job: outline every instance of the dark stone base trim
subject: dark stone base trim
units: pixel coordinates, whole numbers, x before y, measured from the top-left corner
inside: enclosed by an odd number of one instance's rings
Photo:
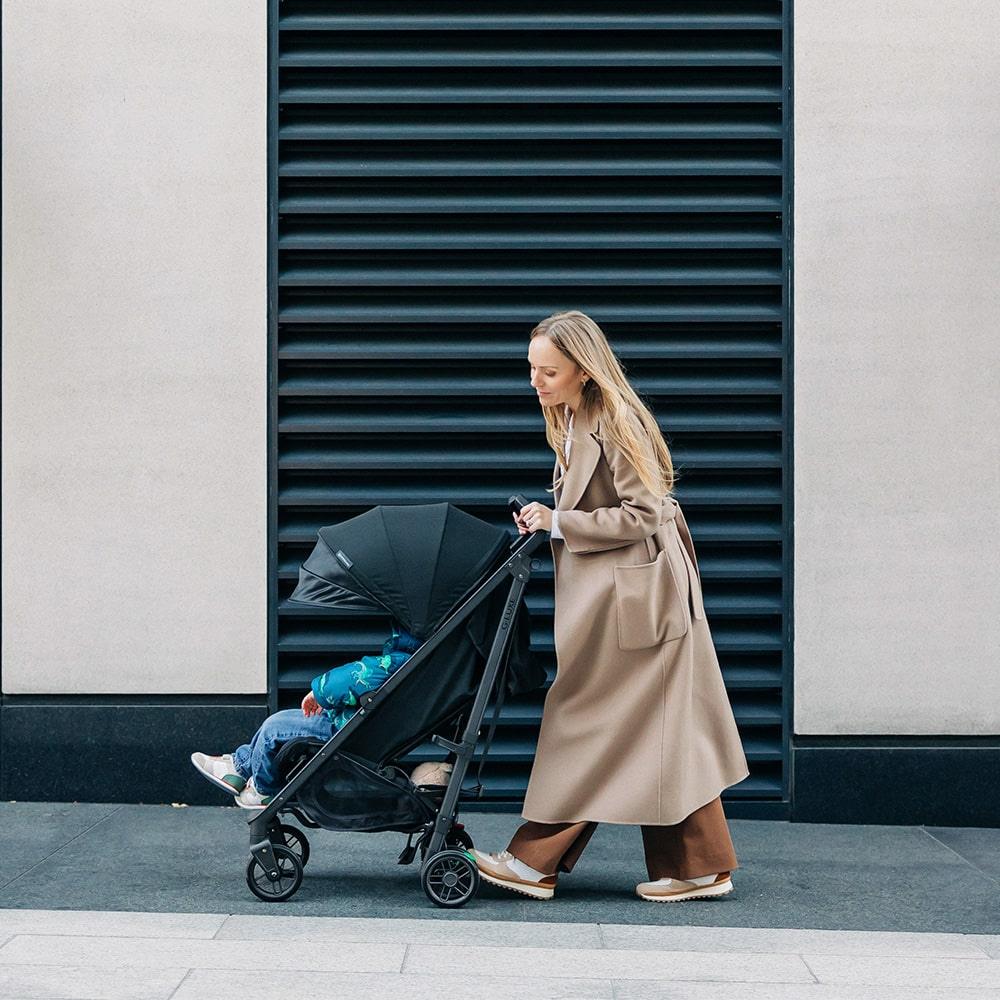
[[[1000,737],[796,737],[792,745],[792,822],[906,825],[1000,827]]]
[[[169,698],[157,698],[155,704],[142,704],[133,699],[43,699],[7,697],[0,708],[0,800],[70,802],[226,804],[225,792],[214,788],[191,766],[190,755],[195,749],[211,753],[228,752],[248,739],[268,714],[265,696],[256,696],[255,704],[220,696],[216,704],[197,703],[188,697],[171,704]]]

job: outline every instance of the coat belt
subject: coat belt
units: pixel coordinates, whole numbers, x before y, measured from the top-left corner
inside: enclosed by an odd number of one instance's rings
[[[671,495],[663,499],[665,500],[661,509],[660,525],[675,518],[679,506],[677,501]]]

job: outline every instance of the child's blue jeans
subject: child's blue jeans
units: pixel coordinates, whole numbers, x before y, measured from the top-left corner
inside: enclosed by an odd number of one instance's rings
[[[297,737],[314,737],[325,741],[333,736],[332,724],[325,713],[309,716],[304,715],[301,709],[288,709],[270,715],[262,724],[248,743],[237,748],[233,753],[234,766],[242,778],[249,779],[252,775],[257,791],[265,796],[275,794],[284,786],[274,768],[274,758],[281,745]]]

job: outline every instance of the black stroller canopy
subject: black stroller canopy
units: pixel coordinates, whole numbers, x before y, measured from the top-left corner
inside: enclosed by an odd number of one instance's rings
[[[404,629],[423,640],[437,628],[459,600],[492,565],[509,541],[509,533],[465,512],[448,502],[417,505],[379,506],[339,524],[320,528],[316,547],[300,568],[298,585],[288,600],[328,608],[340,607],[373,612],[388,611]]]

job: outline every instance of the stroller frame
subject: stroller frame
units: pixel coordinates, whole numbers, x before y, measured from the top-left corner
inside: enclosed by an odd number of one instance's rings
[[[295,800],[296,792],[334,757],[356,727],[378,710],[399,684],[433,655],[438,646],[480,606],[509,576],[513,578],[460,742],[454,742],[435,733],[429,739],[457,757],[423,854],[421,874],[425,891],[434,904],[446,907],[461,906],[474,895],[479,883],[478,868],[467,850],[445,849],[447,838],[456,826],[457,808],[465,775],[475,753],[489,696],[500,674],[501,685],[485,756],[497,719],[516,611],[533,569],[541,565],[530,557],[542,542],[545,533],[538,531],[514,540],[505,559],[488,578],[466,593],[434,632],[380,688],[363,694],[358,711],[299,769],[294,772],[268,805],[248,819],[251,858],[248,864],[248,885],[254,862],[274,885],[283,885],[285,878],[291,878],[291,886],[263,894],[250,885],[258,898],[277,902],[291,897],[301,884],[303,865],[309,849],[301,856],[290,849],[284,833],[289,830],[302,847],[303,837],[292,827],[281,828],[280,813],[290,812],[303,822],[305,818]],[[400,857],[400,863],[410,863],[417,850],[408,843]],[[353,563],[341,549],[335,555],[349,574]],[[469,836],[462,831],[457,841],[471,848]],[[410,840],[419,829],[410,830]],[[415,745],[427,734],[418,735]]]

